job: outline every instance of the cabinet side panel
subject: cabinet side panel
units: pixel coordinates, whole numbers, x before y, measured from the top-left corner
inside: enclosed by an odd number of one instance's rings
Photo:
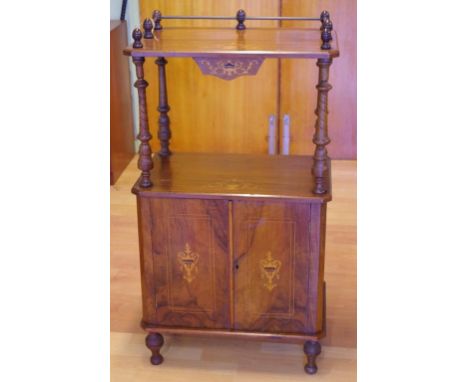
[[[228,202],[223,200],[158,199],[151,199],[153,226],[152,234],[156,304],[156,314],[155,325],[194,328],[227,328],[229,324],[229,309],[228,270],[229,259],[228,240]]]
[[[308,286],[309,292],[309,302],[310,306],[309,325],[317,332],[322,331],[323,295],[324,267],[325,241],[326,209],[326,203],[322,204],[315,203],[310,205],[311,211],[310,237],[311,249],[311,256],[309,284]]]
[[[311,312],[310,306],[316,303],[309,293],[310,277],[310,270],[314,261],[311,256],[310,229],[310,205],[305,203],[259,202],[235,202],[234,203],[234,235],[235,329],[279,333],[313,333],[315,328],[309,325],[312,321],[309,316]]]
[[[152,222],[150,204],[149,199],[137,197],[138,232],[139,236],[140,264],[143,313],[143,321],[148,322],[154,322],[156,313],[155,308],[154,279],[152,249],[151,230]]]

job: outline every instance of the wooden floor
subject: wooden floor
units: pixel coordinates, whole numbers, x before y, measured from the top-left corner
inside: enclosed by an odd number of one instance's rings
[[[111,381],[224,381],[297,381],[304,380],[325,381],[356,381],[356,161],[333,161],[333,200],[328,206],[325,277],[327,284],[327,337],[322,341],[323,347],[322,354],[318,359],[319,373],[312,378],[303,372],[304,356],[300,345],[260,342],[250,342],[228,339],[185,338],[168,335],[162,353],[167,358],[161,366],[156,367],[149,364],[149,352],[144,345],[144,334],[139,326],[141,315],[141,296],[139,278],[138,242],[135,197],[129,190],[138,176],[135,157],[115,184],[111,188]]]

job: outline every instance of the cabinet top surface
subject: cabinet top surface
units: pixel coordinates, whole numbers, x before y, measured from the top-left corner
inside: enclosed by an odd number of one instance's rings
[[[339,56],[338,44],[336,33],[332,31],[333,40],[330,42],[331,50],[321,50],[321,33],[319,29],[293,28],[248,28],[242,31],[231,28],[203,28],[185,27],[171,28],[167,27],[160,31],[155,31],[153,39],[142,39],[143,48],[137,49],[130,46],[123,50],[125,54],[131,56],[160,57],[195,57],[226,56],[245,56],[297,58],[330,58]]]
[[[227,197],[236,199],[255,198],[277,198],[308,202],[312,201],[319,202],[331,200],[331,193],[320,195],[312,194],[313,178],[311,174],[312,156],[272,156],[261,154],[218,154],[196,153],[176,153],[168,158],[160,159],[156,153],[154,157],[154,167],[151,174],[152,188],[140,188],[137,182],[133,188],[133,192],[142,196],[157,197],[202,198],[212,199],[217,198],[223,199]]]

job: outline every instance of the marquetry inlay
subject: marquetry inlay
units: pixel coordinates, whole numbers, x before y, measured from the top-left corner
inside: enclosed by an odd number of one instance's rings
[[[274,280],[279,280],[280,276],[279,273],[281,266],[281,261],[273,259],[270,251],[266,254],[266,258],[260,261],[261,276],[264,281],[264,287],[270,292],[278,285],[274,283]]]
[[[195,277],[198,272],[198,266],[199,254],[192,251],[189,244],[187,242],[185,245],[184,251],[179,252],[177,255],[178,261],[180,265],[180,268],[183,273],[183,277],[189,284],[193,281]]]
[[[232,58],[195,58],[194,59],[200,68],[203,74],[215,76],[225,80],[231,80],[243,75],[255,75],[263,62],[263,58],[252,58],[248,57]]]

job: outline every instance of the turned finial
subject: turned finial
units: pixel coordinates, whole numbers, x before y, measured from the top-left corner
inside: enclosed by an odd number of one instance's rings
[[[333,25],[330,19],[330,15],[328,11],[323,11],[320,16],[321,24],[321,36],[322,42],[321,49],[322,49],[326,50],[331,49],[330,41],[332,40],[332,35]]]
[[[154,23],[154,30],[162,30],[163,28],[161,24],[162,16],[161,12],[159,10],[155,10],[152,15],[152,16]]]
[[[241,9],[240,11],[239,9],[236,15],[236,18],[238,22],[237,26],[236,27],[237,30],[244,30],[246,29],[246,25],[245,27],[244,23],[246,19],[246,13],[245,11]]]
[[[331,27],[329,24],[324,24],[324,26],[321,35],[322,42],[321,49],[326,50],[332,49],[331,48],[330,41],[332,40]]]
[[[143,45],[141,41],[143,35],[140,29],[141,28],[136,28],[133,30],[132,37],[134,41],[133,46],[133,47],[138,49],[143,47]]]
[[[153,39],[154,36],[153,35],[152,28],[153,30],[153,23],[150,18],[146,18],[144,21],[143,25],[144,33],[144,38],[147,39]]]
[[[324,19],[328,18],[329,19],[330,19],[330,15],[328,11],[325,10],[321,12],[320,19],[323,24]]]
[[[323,29],[324,30],[326,25],[328,25],[328,28],[330,32],[333,30],[333,24],[331,21],[329,12],[325,10],[321,13],[320,18],[322,24],[320,29],[323,33]],[[330,40],[332,40],[333,39],[331,33],[330,34]]]

